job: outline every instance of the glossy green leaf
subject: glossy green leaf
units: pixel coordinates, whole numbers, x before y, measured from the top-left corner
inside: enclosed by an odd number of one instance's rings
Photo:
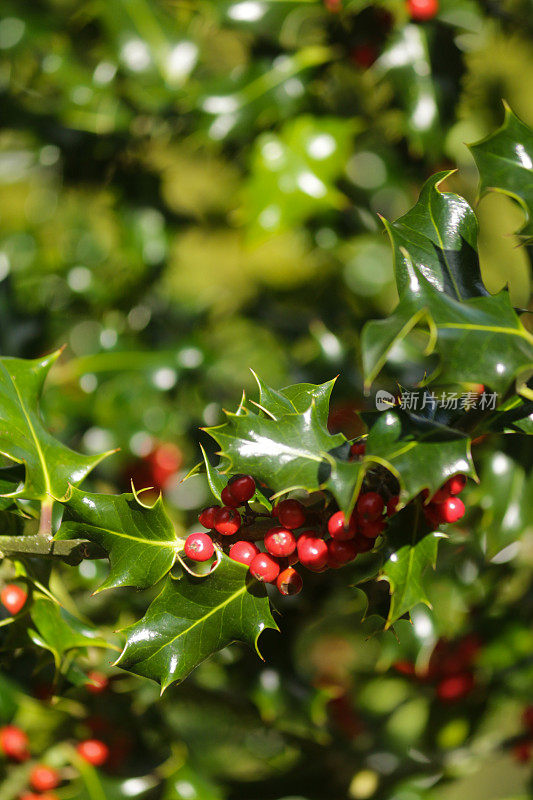
[[[393,223],[384,222],[392,244],[397,287],[401,298],[409,294],[411,276],[410,259],[414,266],[439,292],[444,292],[457,301],[488,294],[482,281],[477,250],[478,223],[475,214],[466,201],[458,195],[439,191],[440,184],[452,173],[441,172],[434,175],[425,183],[415,206]]]
[[[183,548],[183,540],[178,537],[171,521],[165,510],[161,496],[152,506],[144,505],[138,496],[131,494],[112,495],[88,493],[73,488],[67,503],[65,519],[56,535],[55,539],[87,539],[99,545],[107,552],[110,563],[110,572],[105,582],[100,586],[99,590],[122,586],[133,586],[140,589],[154,585],[170,570],[175,561],[177,552]]]
[[[386,541],[385,560],[380,571],[380,578],[387,581],[390,586],[390,606],[385,627],[390,627],[395,621],[420,603],[430,605],[424,583],[426,572],[435,568],[439,540],[445,535],[437,531],[428,531],[420,506],[409,507],[395,517],[388,526]]]
[[[219,503],[221,503],[221,493],[227,483],[227,478],[220,474],[218,470],[212,465],[207,456],[203,447],[200,446],[202,453],[206,475],[211,492]],[[201,468],[201,464],[198,466]]]
[[[274,419],[256,414],[244,408],[240,414],[227,414],[227,422],[219,427],[207,429],[220,446],[222,456],[228,460],[228,471],[249,473],[259,480],[264,482],[275,492],[285,493],[295,489],[317,490],[326,484],[337,497],[335,480],[331,480],[332,470],[336,463],[334,450],[347,442],[342,434],[331,435],[321,420],[323,414],[313,399],[304,413],[288,413]],[[353,473],[355,484],[358,468],[355,463],[348,466]],[[345,505],[345,486],[341,491],[341,504]],[[346,476],[344,469],[342,475],[344,484]]]
[[[159,682],[163,690],[175,681],[182,681],[194,668],[211,654],[236,640],[245,642],[256,648],[260,633],[266,628],[278,629],[271,615],[265,588],[251,577],[247,568],[223,555],[219,567],[209,576],[201,578],[195,577],[184,571],[178,579],[168,577],[162,591],[152,603],[141,620],[125,629],[127,640],[124,650],[116,665]]]
[[[527,242],[533,240],[533,131],[516,116],[506,104],[505,107],[505,118],[501,127],[480,142],[470,145],[470,149],[475,159],[480,175],[480,194],[495,191],[508,195],[521,205],[526,217],[526,224],[520,232],[521,237]]]
[[[393,473],[400,483],[402,503],[406,503],[426,488],[431,495],[453,475],[461,473],[474,478],[476,474],[471,454],[471,443],[469,437],[464,433],[396,409],[378,414],[362,415],[367,423],[376,420],[370,429],[366,442],[366,450],[363,464],[366,469],[371,469],[373,462],[383,465]]]
[[[491,559],[532,529],[533,521],[533,472],[504,450],[497,450],[483,457],[480,473],[481,483],[472,493],[472,499],[481,511],[481,515],[475,529],[488,559]],[[528,438],[523,436],[520,444],[516,439],[516,449],[523,451],[523,458],[532,451]]]
[[[533,434],[533,400],[524,400],[522,397],[512,397],[490,421],[490,430],[495,432]]]
[[[114,648],[113,644],[101,636],[98,631],[75,617],[65,609],[45,596],[37,596],[32,603],[31,619],[35,629],[28,630],[33,642],[51,652],[58,666],[64,654],[71,650],[90,647],[109,648]]]
[[[41,359],[29,360],[14,358],[0,358],[0,452],[12,460],[24,464],[26,471],[24,484],[9,493],[11,497],[23,497],[27,499],[42,500],[65,497],[70,485],[78,485],[86,476],[106,455],[88,456],[77,453],[64,445],[52,436],[43,425],[39,407],[39,401],[47,374],[62,351],[58,351]]]
[[[319,423],[325,428],[328,422],[330,398],[336,379],[318,385],[307,383],[293,384],[278,391],[269,386],[254,373],[259,389],[259,402],[256,404],[272,418],[277,419],[286,414],[303,414],[309,407],[313,400],[316,408],[316,416]]]
[[[368,389],[383,366],[392,347],[401,340],[417,325],[423,322],[430,328],[426,354],[436,351],[440,357],[440,364],[429,380],[437,378],[440,384],[482,383],[501,396],[517,381],[527,377],[533,368],[533,336],[524,327],[515,312],[505,290],[494,296],[475,297],[462,302],[443,293],[426,278],[421,268],[414,263],[405,248],[403,282],[399,284],[400,302],[391,316],[385,319],[366,323],[362,335],[362,350],[366,389]],[[475,357],[465,358],[465,352],[475,353]],[[521,391],[526,395],[531,392],[521,385]]]

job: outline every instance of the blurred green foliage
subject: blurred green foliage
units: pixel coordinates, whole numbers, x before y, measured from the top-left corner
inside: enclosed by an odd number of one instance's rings
[[[476,201],[477,173],[465,142],[478,141],[501,122],[503,97],[526,122],[533,124],[533,3],[529,0],[442,0],[435,21],[411,24],[403,0],[326,2],[315,0],[4,0],[0,25],[2,128],[0,132],[0,350],[7,355],[35,356],[68,345],[46,395],[47,415],[61,440],[88,453],[122,447],[95,475],[94,488],[127,488],[159,441],[173,441],[182,452],[164,488],[178,527],[188,529],[208,492],[202,477],[178,483],[197,458],[197,427],[220,422],[222,407],[236,404],[242,388],[253,392],[252,366],[273,387],[295,380],[323,381],[340,372],[331,427],[358,434],[354,411],[365,406],[356,345],[365,320],[389,314],[396,301],[390,250],[376,214],[395,220],[412,206],[425,179],[436,171],[460,166],[446,186]],[[442,546],[438,570],[428,587],[433,609],[420,608],[393,632],[377,635],[362,594],[349,588],[344,570],[324,583],[311,575],[303,595],[282,601],[284,637],[268,632],[263,639],[264,666],[240,646],[220,652],[159,700],[156,687],[109,667],[109,658],[89,649],[85,665],[111,673],[110,693],[91,698],[72,672],[50,703],[34,697],[53,679],[50,663],[21,654],[0,673],[0,722],[14,721],[30,732],[35,752],[64,764],[63,742],[97,733],[112,742],[114,759],[99,791],[92,772],[59,791],[62,800],[147,796],[175,800],[323,800],[463,800],[527,800],[529,767],[512,763],[508,748],[523,735],[520,710],[533,699],[533,558],[531,450],[503,440],[481,443],[474,454],[483,482],[470,490],[473,512]],[[508,283],[514,305],[530,308],[530,256],[511,235],[523,226],[523,213],[506,197],[491,195],[477,206],[483,276],[491,292]],[[423,675],[437,640],[459,641],[474,632],[483,644],[474,661],[475,691],[457,705],[439,702],[433,681],[403,674],[392,665],[408,661]],[[143,595],[88,598],[107,568],[98,561],[55,575],[54,590],[99,626],[122,627],[139,617],[147,601]],[[390,358],[384,386],[414,382],[417,344],[415,336]],[[0,788],[0,800],[14,798],[23,782],[10,772]],[[376,602],[387,602],[384,584],[375,586]],[[14,577],[2,563],[1,581]]]

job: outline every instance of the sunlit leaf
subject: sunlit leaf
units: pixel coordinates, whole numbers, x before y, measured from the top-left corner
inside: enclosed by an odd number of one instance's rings
[[[73,488],[68,500],[65,518],[55,539],[87,539],[101,546],[108,553],[110,564],[110,574],[99,590],[122,586],[133,586],[137,588],[146,588],[156,583],[170,570],[175,561],[177,552],[183,548],[183,540],[178,537],[174,527],[164,508],[161,496],[152,506],[142,504],[142,495],[127,494],[115,495],[87,493]]]
[[[168,577],[161,593],[152,603],[142,619],[125,630],[127,638],[124,650],[117,663],[121,667],[159,682],[164,689],[174,682],[183,680],[197,665],[214,652],[237,640],[245,642],[257,649],[258,636],[266,628],[277,629],[269,609],[269,604],[264,586],[253,579],[244,565],[223,556],[220,566],[207,577],[197,578],[184,571],[178,579]]]

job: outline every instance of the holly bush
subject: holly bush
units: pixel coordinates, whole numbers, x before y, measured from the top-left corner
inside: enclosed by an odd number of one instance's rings
[[[531,2],[523,0],[495,4],[462,0],[177,2],[42,2],[12,4],[0,22],[1,80],[5,125],[0,138],[3,196],[1,210],[0,531],[0,800],[139,798],[170,800],[316,800],[323,797],[394,800],[525,799],[530,796],[533,747],[533,450],[533,353],[529,259],[533,242],[533,171]]]

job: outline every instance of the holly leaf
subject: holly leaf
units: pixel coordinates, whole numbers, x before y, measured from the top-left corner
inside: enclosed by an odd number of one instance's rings
[[[193,476],[202,474],[205,472],[210,489],[217,502],[222,503],[221,497],[221,493],[227,483],[227,476],[222,475],[216,467],[212,465],[202,445],[200,443],[200,449],[202,453],[203,461],[196,464],[187,474],[184,478],[184,481]]]
[[[526,243],[533,241],[533,131],[514,114],[507,104],[505,104],[505,118],[501,127],[484,139],[469,146],[480,174],[480,197],[491,191],[503,193],[514,199],[522,208],[526,217],[526,223],[519,234]]]
[[[438,531],[429,531],[422,517],[420,506],[409,507],[391,519],[387,530],[385,559],[379,574],[379,579],[388,581],[390,588],[390,605],[385,627],[389,628],[399,618],[421,603],[430,606],[424,583],[425,574],[429,568],[435,569],[439,541],[446,535]]]
[[[271,615],[265,587],[253,579],[245,566],[222,554],[219,568],[207,577],[199,578],[184,571],[178,579],[168,577],[160,594],[152,603],[141,620],[125,629],[126,644],[117,665],[136,674],[150,678],[160,683],[163,691],[173,682],[182,680],[199,664],[214,652],[237,640],[250,644],[256,649],[260,633],[267,628],[278,629]]]
[[[521,323],[510,302],[508,292],[504,290],[494,296],[482,296],[459,301],[440,291],[423,273],[405,249],[403,253],[403,265],[406,275],[397,280],[400,297],[400,302],[391,316],[386,319],[366,323],[362,335],[362,356],[367,391],[383,366],[392,347],[404,338],[415,326],[424,321],[429,329],[429,338],[426,350],[427,355],[434,351],[440,355],[440,364],[426,382],[438,379],[441,384],[482,383],[501,396],[505,394],[513,382],[517,381],[519,391],[526,396],[533,394],[521,381],[533,371],[533,337]],[[465,358],[465,352],[476,353],[474,358]]]
[[[317,420],[323,427],[327,428],[331,395],[336,379],[331,380],[323,384],[318,385],[307,383],[294,384],[278,391],[267,385],[253,372],[254,376],[257,382],[260,394],[258,403],[254,403],[270,417],[276,419],[286,414],[303,414],[309,407],[313,400],[315,404]]]
[[[396,281],[399,293],[403,297],[409,292],[411,276],[409,259],[418,271],[438,290],[459,301],[488,294],[483,284],[477,251],[478,224],[474,212],[463,198],[456,194],[440,192],[439,186],[452,172],[448,171],[435,174],[425,183],[415,206],[393,223],[383,220],[392,245],[394,260]]]
[[[426,488],[431,496],[451,476],[460,473],[476,479],[476,474],[471,454],[471,441],[466,434],[399,409],[375,414],[362,414],[363,418],[367,424],[373,422],[366,440],[366,448],[362,466],[366,470],[371,469],[374,463],[384,465],[399,481],[401,489],[401,500],[404,505]]]
[[[172,522],[166,512],[160,496],[153,505],[143,505],[138,495],[129,493],[118,495],[94,494],[73,488],[66,504],[66,516],[56,536],[55,540],[76,539],[87,539],[103,548],[108,555],[110,563],[110,571],[107,578],[97,591],[124,586],[131,586],[141,589],[151,587],[167,574],[175,562],[177,553],[183,549],[183,540],[178,537]]]
[[[242,402],[237,414],[227,414],[228,420],[226,424],[207,430],[222,448],[220,455],[230,461],[226,472],[248,472],[279,494],[296,489],[304,489],[310,492],[326,488],[333,494],[341,509],[348,513],[352,511],[362,480],[360,463],[348,461],[348,442],[342,434],[330,435],[327,426],[330,398],[335,379],[320,385],[302,383],[275,390],[255,375],[259,388],[259,402],[254,403],[262,413],[254,413]]]
[[[35,628],[27,631],[35,644],[51,652],[58,667],[63,656],[70,650],[90,647],[109,648],[115,649],[115,645],[103,638],[97,630],[79,620],[58,604],[47,597],[38,595],[34,597],[30,614]]]
[[[521,458],[512,458],[512,448],[509,453],[499,449],[486,455],[481,466],[481,483],[472,493],[472,501],[481,512],[481,516],[477,525],[477,533],[488,559],[492,559],[531,529],[533,522],[533,472],[526,456],[532,452],[528,441],[524,436]],[[518,451],[521,444],[513,442]],[[525,465],[519,462],[525,460]]]
[[[72,450],[53,437],[43,424],[40,413],[39,402],[46,376],[61,352],[57,351],[41,359],[29,360],[14,358],[0,358],[0,453],[18,463],[24,464],[26,472],[24,482],[5,494],[12,498],[22,497],[35,500],[62,499],[67,493],[69,485],[78,485],[86,476],[108,453],[94,456],[83,455]]]
[[[206,429],[221,447],[220,455],[228,461],[227,471],[248,473],[269,486],[275,492],[284,493],[297,489],[304,489],[310,492],[323,488],[329,482],[335,495],[335,487],[331,482],[331,468],[336,460],[333,451],[347,442],[342,434],[330,435],[322,421],[323,417],[313,398],[304,413],[290,413],[271,418],[253,413],[244,407],[239,415],[226,412],[227,422],[220,426]],[[355,476],[357,465],[352,463],[351,467]]]
[[[513,397],[491,418],[489,426],[491,431],[509,433],[523,433],[533,435],[533,400],[525,400],[520,397]]]

